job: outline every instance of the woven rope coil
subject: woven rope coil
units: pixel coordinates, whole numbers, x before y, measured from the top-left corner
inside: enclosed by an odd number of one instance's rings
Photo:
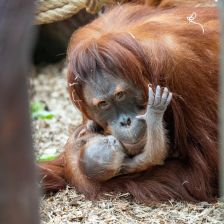
[[[86,8],[90,3],[94,1],[95,7],[95,8],[99,8],[104,4],[111,3],[112,1],[113,0],[38,0],[36,3],[36,7],[35,24],[43,24],[50,23],[66,19],[74,15],[79,11],[84,8]]]

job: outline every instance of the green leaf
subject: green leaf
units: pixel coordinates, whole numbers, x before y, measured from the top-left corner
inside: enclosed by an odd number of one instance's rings
[[[40,112],[36,112],[32,113],[32,118],[40,120],[49,120],[53,118],[54,118],[54,114],[50,112],[46,111],[38,111]]]
[[[55,155],[42,155],[37,158],[37,160],[38,162],[49,161],[56,159],[58,156],[58,154],[53,154]]]
[[[54,118],[54,114],[53,113],[46,110],[45,109],[45,105],[41,102],[37,102],[39,101],[31,103],[31,108],[30,108],[32,116],[33,119],[44,120],[49,120],[53,118]]]
[[[36,102],[31,103],[31,113],[33,113],[41,111],[45,110],[44,109],[44,104],[38,101]]]

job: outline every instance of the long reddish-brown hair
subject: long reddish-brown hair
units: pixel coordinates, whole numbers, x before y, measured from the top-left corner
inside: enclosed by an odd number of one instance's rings
[[[172,198],[191,200],[210,200],[217,192],[218,170],[217,129],[218,78],[219,68],[219,26],[216,9],[196,8],[198,9],[184,8],[166,10],[150,9],[145,6],[129,5],[118,6],[118,7],[75,32],[71,39],[68,51],[68,76],[69,90],[73,103],[90,119],[83,95],[83,86],[86,85],[98,75],[97,71],[105,71],[114,76],[118,76],[135,84],[137,88],[143,89],[145,100],[147,95],[147,86],[150,82],[154,87],[158,84],[168,87],[174,94],[172,102],[165,115],[165,120],[170,142],[170,155],[164,166],[155,168],[154,170],[136,177],[119,177],[105,183],[104,187],[111,186],[122,188],[129,191],[139,200],[144,202],[165,200]],[[192,23],[189,18],[193,15],[197,17],[197,22]]]

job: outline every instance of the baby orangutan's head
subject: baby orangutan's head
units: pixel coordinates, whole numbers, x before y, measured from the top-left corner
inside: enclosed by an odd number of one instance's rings
[[[118,174],[120,170],[125,154],[123,148],[121,144],[117,139],[112,136],[95,135],[94,137],[89,138],[87,142],[83,145],[84,149],[80,160],[80,164],[86,176],[94,180],[101,181],[105,181],[110,179]]]

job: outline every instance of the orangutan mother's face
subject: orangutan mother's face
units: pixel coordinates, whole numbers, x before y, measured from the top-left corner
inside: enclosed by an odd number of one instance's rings
[[[137,89],[133,84],[128,83],[128,82],[107,73],[98,72],[96,78],[87,82],[84,86],[83,92],[86,103],[89,116],[94,121],[103,128],[106,134],[111,134],[124,144],[126,148],[128,148],[132,151],[136,150],[136,148],[140,149],[145,144],[145,138],[146,126],[145,122],[136,118],[137,115],[142,114],[145,109],[146,102],[144,102],[142,95],[142,90]]]

